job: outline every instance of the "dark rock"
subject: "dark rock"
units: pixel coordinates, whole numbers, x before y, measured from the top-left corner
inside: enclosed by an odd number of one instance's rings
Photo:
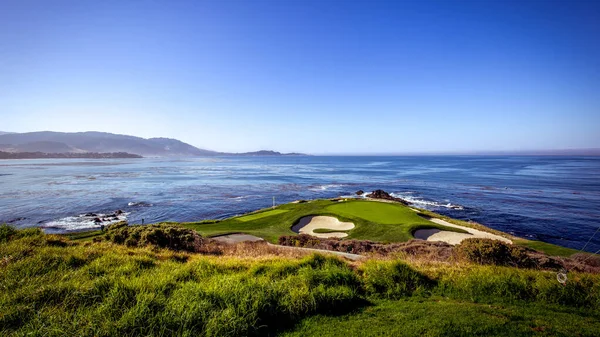
[[[376,199],[380,199],[394,201],[399,202],[405,205],[409,205],[409,204],[406,200],[399,198],[394,197],[392,196],[388,193],[380,189],[378,189],[369,194],[366,195],[366,197]]]
[[[97,217],[92,220],[96,223],[99,223],[103,221],[99,218]]]
[[[7,223],[14,223],[20,221],[26,220],[26,218],[24,217],[20,217],[18,218],[17,218],[7,221]]]
[[[124,212],[121,210],[117,210],[117,212],[116,210],[114,214],[116,215],[120,215]]]
[[[95,213],[87,213],[83,216],[90,217],[97,217],[97,214]]]
[[[355,194],[360,196],[364,194],[364,191],[362,190],[360,190],[356,192],[357,193]]]

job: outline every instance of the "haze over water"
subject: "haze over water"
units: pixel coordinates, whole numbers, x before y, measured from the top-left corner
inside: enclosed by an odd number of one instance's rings
[[[165,159],[72,160],[5,160],[0,163],[0,223],[7,222],[19,227],[40,226],[50,233],[95,229],[100,228],[87,213],[108,214],[120,209],[124,211],[130,223],[169,221],[194,221],[227,217],[271,206],[274,196],[277,204],[300,199],[328,198],[353,195],[359,189],[367,191],[380,188],[413,202],[416,207],[425,208],[460,219],[477,221],[489,227],[524,237],[580,249],[600,224],[600,157],[463,156],[415,157],[342,157],[294,156],[290,157],[236,157]],[[585,250],[594,252],[600,248],[600,237],[596,237]]]

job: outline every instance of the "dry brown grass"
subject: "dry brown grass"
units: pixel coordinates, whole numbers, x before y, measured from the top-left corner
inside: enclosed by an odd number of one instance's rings
[[[299,258],[312,254],[313,252],[296,249],[290,249],[283,247],[279,247],[271,245],[264,241],[258,242],[242,242],[233,244],[221,243],[212,240],[205,244],[199,253],[204,254],[249,258],[266,257],[276,257]]]

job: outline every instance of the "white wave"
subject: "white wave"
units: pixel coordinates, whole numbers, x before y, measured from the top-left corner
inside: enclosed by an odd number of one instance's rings
[[[233,200],[240,202],[238,201],[244,201],[242,200],[248,199],[254,196],[252,195],[245,195],[247,196],[243,196],[231,197],[228,199]]]
[[[309,188],[309,190],[314,191],[324,191],[332,189],[336,189],[346,186],[342,184],[326,184],[324,185],[319,185]]]
[[[372,162],[365,164],[365,166],[382,166],[390,164],[392,162]]]
[[[129,201],[128,206],[133,207],[149,207],[153,206],[152,204],[144,202],[130,202]]]
[[[402,193],[390,193],[391,196],[404,199],[410,203],[415,205],[419,205],[427,207],[442,208],[446,208],[458,210],[463,210],[464,208],[463,206],[455,204],[449,202],[443,203],[434,201],[426,200],[420,197],[418,197],[411,195],[415,192],[404,192]]]
[[[83,214],[76,216],[67,217],[45,223],[40,227],[45,228],[50,228],[68,231],[73,231],[95,229],[99,229],[103,225],[105,226],[127,220],[127,216],[131,213],[112,214],[94,213],[94,215],[87,214]]]

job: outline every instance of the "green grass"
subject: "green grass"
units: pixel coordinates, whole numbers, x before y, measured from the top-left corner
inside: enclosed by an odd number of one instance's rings
[[[291,331],[281,335],[286,337],[301,336],[412,336],[571,336],[597,336],[600,331],[600,321],[597,316],[590,316],[577,310],[541,306],[533,304],[517,305],[494,305],[475,303],[436,297],[430,298],[411,298],[404,300],[375,300],[372,305],[353,313],[337,316],[317,315],[303,320]]]
[[[468,264],[412,264],[399,260],[370,260],[353,266],[337,258],[314,255],[300,259],[275,257],[245,258],[226,256],[217,257],[165,250],[154,247],[134,248],[105,242],[71,241],[63,237],[1,228],[2,238],[0,246],[0,336],[246,336],[250,335],[321,336],[474,335],[569,335],[600,336],[600,275],[570,273],[566,286],[559,285],[553,272]]]
[[[280,209],[272,209],[274,210],[265,211],[248,215],[243,216],[235,218],[236,220],[245,222],[250,221],[256,220],[275,215],[283,213],[288,212],[288,210]]]
[[[545,253],[552,256],[560,256],[567,257],[580,252],[579,250],[564,247],[539,241],[535,241],[523,239],[514,240],[516,244],[537,250]]]
[[[413,211],[409,208],[403,205],[391,203],[387,203],[372,201],[361,201],[357,200],[334,204],[326,207],[326,211],[349,218],[360,218],[373,223],[388,225],[403,223],[428,223],[430,222],[420,217]]]
[[[342,202],[338,202],[327,200],[316,200],[306,203],[280,205],[276,209],[210,223],[202,222],[182,224],[183,226],[197,230],[203,236],[213,236],[231,233],[243,233],[255,235],[274,243],[283,235],[295,235],[291,228],[300,218],[310,215],[324,215],[333,216],[343,221],[355,223],[355,228],[345,232],[349,234],[348,239],[372,240],[386,242],[402,242],[412,239],[414,231],[421,228],[435,228],[457,232],[465,232],[459,229],[439,225],[424,219],[402,204],[360,200],[353,200]]]
[[[77,232],[73,233],[65,234],[65,236],[72,240],[79,240],[84,241],[91,240],[95,237],[102,236],[103,232],[99,230],[95,230],[93,231]]]

